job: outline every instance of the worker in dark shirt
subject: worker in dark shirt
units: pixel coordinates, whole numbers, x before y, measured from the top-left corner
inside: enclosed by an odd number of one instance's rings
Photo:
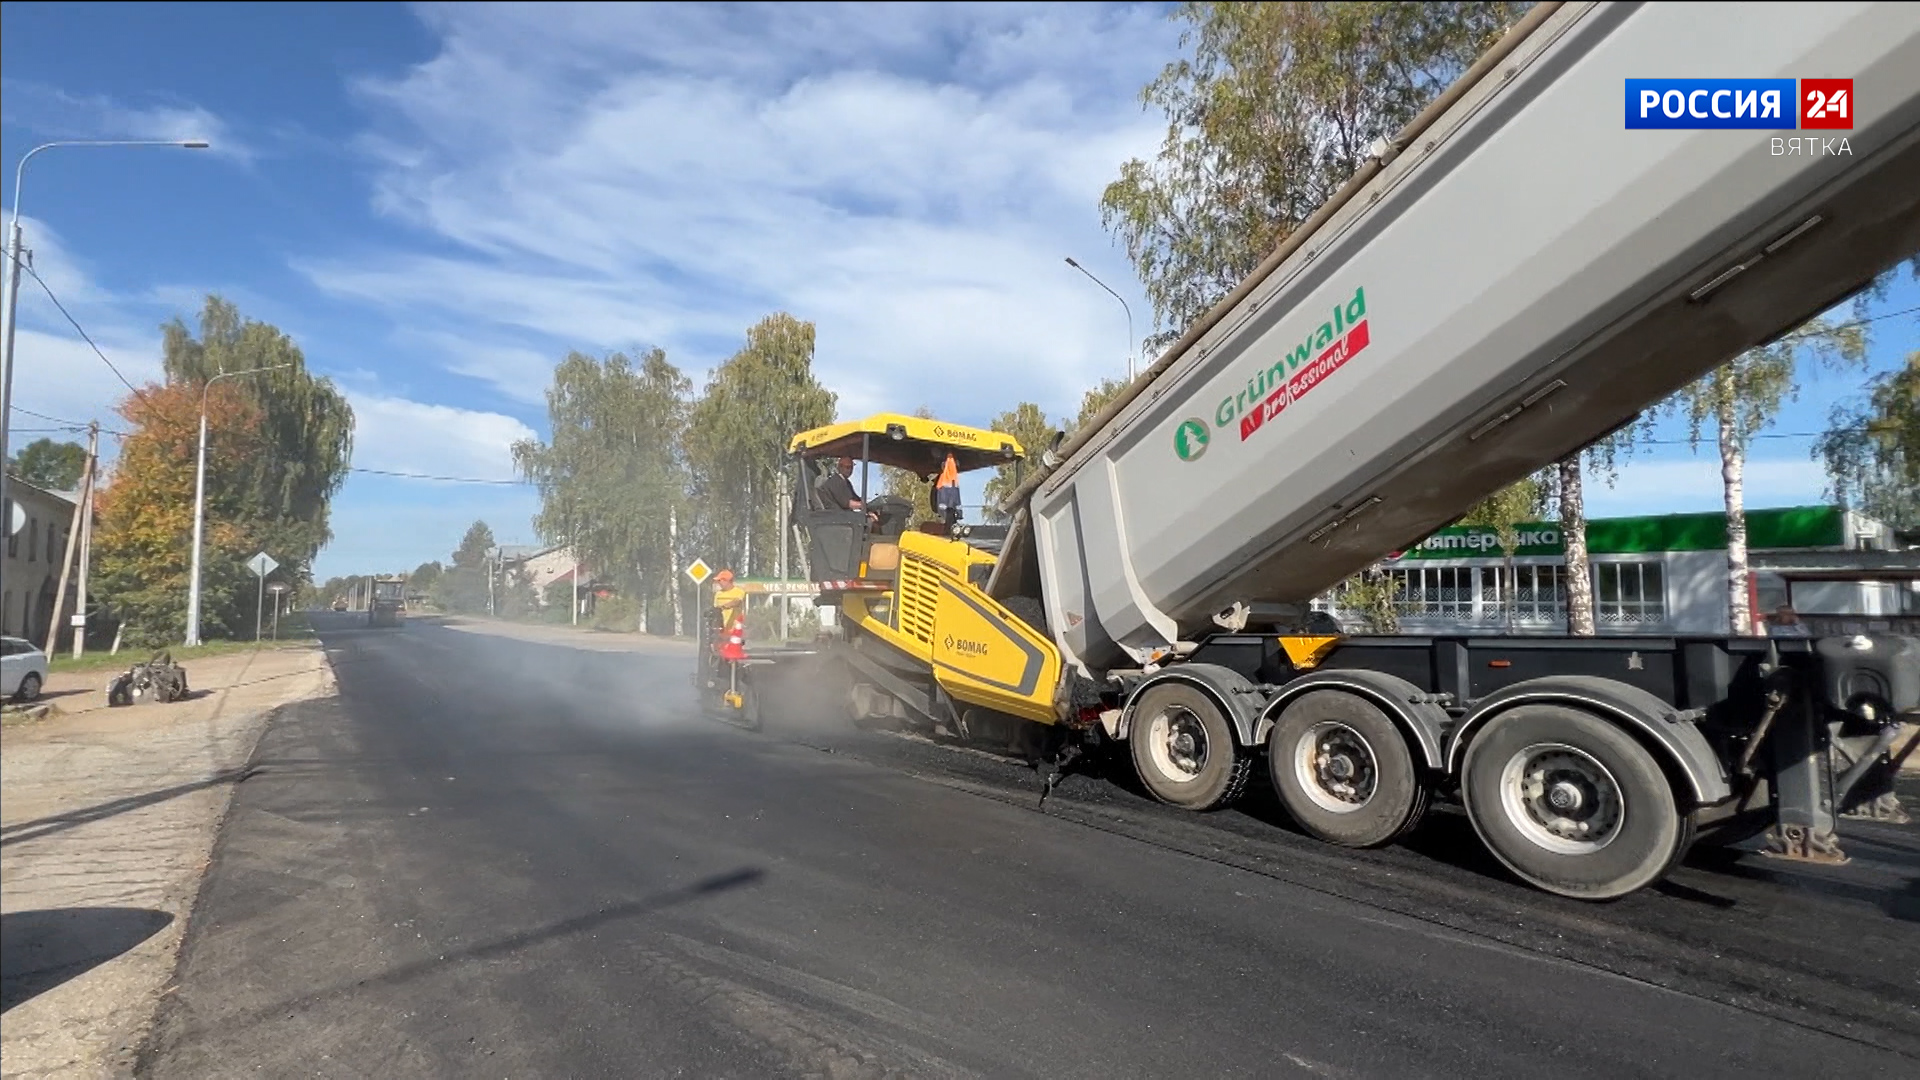
[[[859,510],[864,508],[864,501],[854,487],[850,479],[855,460],[850,457],[840,457],[836,471],[830,472],[819,481],[819,490],[826,505],[831,508],[846,510]]]

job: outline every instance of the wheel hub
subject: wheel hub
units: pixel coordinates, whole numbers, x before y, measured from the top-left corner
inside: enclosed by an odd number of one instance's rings
[[[1149,735],[1155,763],[1167,778],[1179,781],[1193,780],[1202,773],[1210,753],[1206,730],[1199,718],[1183,708],[1174,708],[1154,718]]]
[[[1560,854],[1587,855],[1606,847],[1619,833],[1626,816],[1620,786],[1601,762],[1583,750],[1560,744],[1540,744],[1523,749],[1510,758],[1502,774],[1502,803],[1509,821],[1534,844]]]
[[[1584,801],[1582,793],[1574,784],[1562,781],[1553,785],[1547,796],[1548,803],[1554,809],[1564,814],[1569,814],[1579,811]]]
[[[1325,810],[1336,813],[1347,813],[1360,809],[1372,799],[1378,779],[1378,766],[1371,747],[1358,731],[1338,721],[1325,721],[1310,728],[1299,740],[1295,753],[1295,776],[1300,788],[1313,803]]]

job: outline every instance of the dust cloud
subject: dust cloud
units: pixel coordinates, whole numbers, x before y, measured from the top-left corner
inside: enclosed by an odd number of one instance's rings
[[[354,647],[406,649],[414,676],[444,694],[485,694],[489,709],[549,718],[554,721],[611,735],[725,730],[726,723],[705,714],[694,686],[697,658],[693,644],[621,635],[592,636],[532,627],[486,627],[427,618],[410,619],[402,628],[352,631],[328,637],[351,637]],[[816,656],[799,655],[773,665],[752,665],[748,672],[759,701],[763,729],[770,734],[823,737],[853,733],[844,667]],[[773,643],[750,643],[749,654],[767,655]],[[559,640],[539,640],[544,633],[554,633]]]

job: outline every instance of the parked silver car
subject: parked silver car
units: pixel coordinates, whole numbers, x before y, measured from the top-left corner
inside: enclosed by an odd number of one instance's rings
[[[48,658],[40,649],[24,639],[7,636],[0,638],[0,696],[23,702],[34,701],[40,694],[48,673]]]

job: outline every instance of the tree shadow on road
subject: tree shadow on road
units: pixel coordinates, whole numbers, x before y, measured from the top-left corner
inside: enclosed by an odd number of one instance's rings
[[[243,782],[259,770],[250,767],[229,769],[202,780],[181,784],[134,796],[129,796],[73,811],[0,827],[0,846],[41,838],[83,825],[147,807],[198,791],[223,784]]]
[[[174,916],[161,911],[132,908],[64,908],[13,912],[0,917],[0,1013],[9,1009],[127,952],[171,924]]]

